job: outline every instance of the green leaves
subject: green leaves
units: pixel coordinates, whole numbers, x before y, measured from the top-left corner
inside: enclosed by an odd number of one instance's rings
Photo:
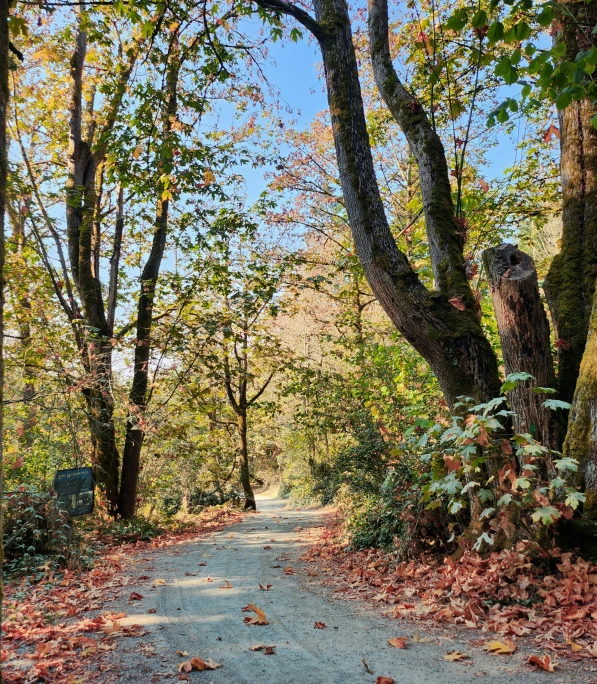
[[[501,58],[495,68],[494,72],[496,76],[502,77],[506,84],[510,85],[516,82],[518,78],[518,71],[512,63],[511,58],[506,56]]]
[[[539,508],[538,508],[532,513],[531,518],[534,522],[538,523],[541,522],[544,526],[549,526],[555,522],[561,516],[561,512],[553,506],[544,506]]]
[[[447,27],[454,31],[459,32],[465,27],[468,21],[468,13],[466,9],[457,9],[448,19],[446,23]]]
[[[471,21],[471,25],[475,28],[481,28],[487,25],[487,13],[483,10],[478,10],[473,17]]]

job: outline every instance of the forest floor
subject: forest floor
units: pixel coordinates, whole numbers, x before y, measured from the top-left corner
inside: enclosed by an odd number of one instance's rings
[[[327,684],[355,682],[418,684],[450,684],[483,681],[493,684],[517,683],[523,676],[527,682],[582,683],[597,682],[597,671],[593,659],[576,662],[550,657],[557,665],[554,672],[545,672],[528,664],[529,655],[545,656],[530,639],[517,639],[516,650],[512,655],[490,655],[482,646],[496,636],[450,624],[433,624],[382,615],[387,608],[369,595],[363,598],[336,575],[333,559],[324,556],[332,548],[324,510],[292,508],[285,502],[267,495],[258,496],[259,513],[247,513],[241,522],[191,540],[182,538],[178,543],[127,550],[125,565],[107,590],[93,599],[103,604],[87,618],[89,628],[95,620],[101,635],[100,648],[89,641],[89,653],[77,651],[77,667],[70,672],[51,668],[51,661],[42,668],[38,662],[50,645],[28,662],[19,649],[11,656],[8,682],[139,683],[173,681],[280,684]],[[73,630],[71,652],[82,646],[76,640],[82,633]],[[393,647],[387,639],[398,639]]]

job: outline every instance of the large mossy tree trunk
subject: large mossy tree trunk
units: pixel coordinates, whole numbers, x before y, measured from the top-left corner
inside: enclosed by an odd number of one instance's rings
[[[597,291],[593,298],[593,304],[587,339],[568,422],[568,430],[563,449],[565,455],[579,460],[578,483],[584,491],[586,498],[583,510],[586,517],[593,521],[597,521]]]
[[[520,382],[508,394],[509,403],[514,412],[513,427],[516,434],[529,433],[544,445],[554,449],[559,448],[559,430],[555,412],[542,406],[546,396],[533,391],[533,386],[553,388],[555,384],[555,374],[551,352],[549,323],[541,300],[536,269],[532,258],[518,249],[514,244],[505,244],[485,250],[483,259],[490,285],[506,373],[527,372],[536,380]]]
[[[9,98],[9,37],[8,28],[9,6],[8,0],[0,0],[0,569],[4,561],[3,543],[3,427],[4,366],[3,355],[4,327],[4,275],[5,253],[5,220],[8,164],[7,113]],[[0,572],[0,625],[2,621],[2,609],[4,594],[2,577]],[[0,683],[3,676],[0,671]]]
[[[496,358],[476,316],[474,296],[466,276],[461,244],[451,202],[442,195],[432,215],[443,213],[443,219],[428,223],[430,254],[439,291],[429,292],[398,247],[390,229],[378,186],[366,123],[348,7],[345,0],[314,0],[315,19],[297,6],[278,0],[255,0],[263,7],[293,16],[314,34],[321,47],[339,173],[347,214],[357,253],[372,291],[395,326],[430,365],[450,406],[462,395],[472,396],[479,400],[487,400],[499,393],[499,379]],[[426,183],[424,201],[427,215],[431,217],[429,193],[434,193],[433,183]],[[445,157],[428,161],[439,164],[447,176]],[[406,106],[416,115],[416,102]]]
[[[590,120],[597,114],[597,107],[588,98],[572,103],[560,113],[560,135],[563,233],[560,253],[554,258],[544,284],[558,340],[558,384],[561,397],[567,401],[572,401],[587,336],[597,272],[597,131]],[[555,38],[556,42],[563,42],[566,48],[565,60],[574,63],[578,54],[589,45],[597,46],[597,38],[592,31],[597,24],[597,3],[577,0],[566,0],[560,7],[558,19],[559,30]]]

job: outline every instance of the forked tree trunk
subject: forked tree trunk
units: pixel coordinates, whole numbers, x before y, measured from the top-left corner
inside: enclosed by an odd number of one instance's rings
[[[241,461],[239,470],[241,483],[245,497],[245,502],[244,507],[256,510],[256,504],[254,495],[250,480],[250,475],[248,451],[247,418],[246,411],[242,411],[242,406],[240,411],[237,416],[237,420],[239,440],[240,454]]]
[[[510,244],[503,244],[486,250],[483,254],[484,265],[489,279],[506,374],[524,372],[531,374],[536,379],[517,383],[516,387],[508,393],[509,403],[514,412],[513,425],[515,433],[529,433],[548,448],[558,448],[558,423],[555,412],[542,407],[546,395],[534,393],[533,386],[555,388],[555,375],[551,353],[549,323],[541,300],[535,265],[531,257]]]
[[[560,164],[562,191],[562,215],[563,227],[561,251],[553,260],[545,281],[544,287],[552,315],[558,344],[558,384],[561,397],[567,401],[572,401],[587,336],[597,273],[597,132],[591,120],[597,113],[597,107],[589,98],[573,103],[560,112],[560,139],[561,155]],[[597,3],[578,0],[565,0],[561,5],[557,21],[558,31],[554,41],[565,44],[566,53],[562,60],[574,63],[579,52],[597,44],[594,28],[597,23]]]
[[[263,7],[293,16],[312,32],[319,42],[322,51],[330,112],[340,179],[353,240],[368,282],[376,298],[396,327],[430,365],[450,406],[463,394],[487,401],[499,392],[499,379],[496,358],[476,315],[474,297],[466,276],[457,226],[450,200],[447,204],[444,197],[438,204],[438,213],[444,212],[444,218],[430,224],[430,252],[439,292],[429,292],[398,247],[389,227],[378,186],[367,128],[348,8],[346,0],[314,0],[315,19],[299,7],[279,0],[255,0]],[[405,105],[415,113],[417,102]],[[439,160],[447,173],[445,158]],[[426,208],[430,198],[424,197]],[[432,191],[433,184],[425,185]]]
[[[583,508],[585,516],[591,520],[597,521],[597,292],[594,296],[593,306],[588,335],[569,418],[567,434],[564,445],[564,455],[577,459],[580,464],[578,474],[578,483],[584,490],[586,501]]]

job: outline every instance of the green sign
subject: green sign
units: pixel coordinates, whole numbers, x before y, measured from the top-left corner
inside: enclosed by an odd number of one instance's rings
[[[60,509],[67,511],[72,517],[84,515],[93,511],[94,501],[94,485],[91,467],[84,467],[59,470],[57,471],[54,480],[54,488],[57,494]]]

